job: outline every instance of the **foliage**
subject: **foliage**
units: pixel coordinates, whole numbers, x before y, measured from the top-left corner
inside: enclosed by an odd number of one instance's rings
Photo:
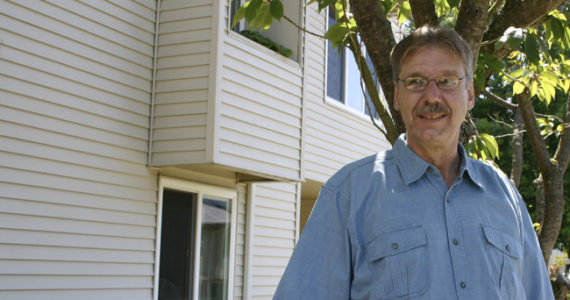
[[[264,0],[249,0],[237,10],[232,23],[232,28],[240,21],[245,18],[249,26],[254,30],[260,29],[265,30],[270,28],[275,18],[280,21],[283,16],[283,5],[281,1],[277,0],[270,1]]]
[[[285,47],[262,35],[258,32],[249,30],[241,30],[240,34],[278,53],[286,57],[290,57],[294,52],[290,49]]]
[[[307,5],[315,3],[320,11],[327,8],[335,10],[336,23],[323,35],[336,48],[346,47],[353,53],[362,76],[365,88],[373,103],[384,126],[380,130],[391,143],[403,130],[401,118],[390,104],[394,86],[389,74],[389,49],[397,38],[393,27],[381,25],[396,21],[402,27],[408,29],[427,23],[452,26],[464,37],[478,56],[474,77],[474,86],[479,94],[494,95],[493,102],[480,95],[473,116],[481,133],[472,137],[473,132],[467,132],[469,137],[466,148],[471,156],[484,160],[493,159],[504,170],[510,170],[510,140],[506,138],[495,139],[494,135],[508,135],[514,109],[524,112],[523,117],[529,139],[533,147],[524,147],[523,177],[520,190],[532,210],[533,197],[532,180],[545,173],[552,177],[556,173],[556,186],[569,186],[569,176],[559,177],[566,169],[570,151],[568,144],[561,143],[561,137],[570,132],[566,117],[566,109],[569,104],[570,76],[570,15],[567,1],[558,0],[541,2],[536,0],[515,1],[511,0],[472,1],[450,0],[413,1],[409,0],[350,0],[356,18],[349,9],[348,0],[310,0]],[[543,224],[539,240],[543,249],[552,249],[558,232],[562,235],[560,241],[568,247],[570,243],[570,213],[562,214],[563,209],[569,210],[569,204],[564,208],[564,201],[568,202],[568,189],[548,188],[549,181],[544,183],[548,192],[557,191],[549,194],[545,202],[551,209]],[[268,29],[273,19],[279,20],[284,14],[278,8],[282,0],[250,0],[237,12],[235,23],[244,17],[253,28]],[[362,43],[366,45],[377,72],[371,71],[364,59]],[[376,81],[369,80],[374,73],[388,99],[379,99]],[[485,109],[483,114],[476,111]],[[562,166],[557,159],[562,159]],[[562,229],[559,222],[562,218]]]
[[[491,135],[484,133],[477,135],[471,136],[469,141],[466,146],[466,150],[469,156],[473,158],[482,160],[483,161],[487,161],[492,160],[499,157],[499,148],[496,139]]]

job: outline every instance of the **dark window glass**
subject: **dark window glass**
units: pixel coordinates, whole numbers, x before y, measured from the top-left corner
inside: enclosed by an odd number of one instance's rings
[[[159,281],[159,300],[178,300],[191,299],[193,292],[193,263],[195,244],[194,245],[195,237],[196,200],[197,194],[168,190],[164,190],[163,195],[163,206],[161,236],[161,247]]]
[[[328,47],[327,62],[327,96],[336,100],[340,102],[344,103],[343,94],[343,78],[344,52],[344,48],[341,50],[340,55],[338,49],[332,47],[332,44],[329,40],[327,43]],[[328,24],[329,28],[335,24],[335,14],[333,9],[329,9],[328,20]]]

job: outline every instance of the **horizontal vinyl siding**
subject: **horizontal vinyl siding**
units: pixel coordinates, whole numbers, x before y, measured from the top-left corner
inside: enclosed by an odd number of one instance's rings
[[[251,254],[250,270],[251,290],[249,294],[251,299],[272,299],[280,279],[286,267],[293,250],[295,242],[297,185],[293,183],[268,183],[268,184],[255,184],[254,217],[254,221],[250,248]]]
[[[260,174],[289,179],[299,179],[300,173],[301,106],[302,86],[301,69],[297,64],[266,49],[230,31],[226,38],[224,48],[221,90],[219,109],[217,163]]]
[[[326,62],[325,58],[326,44],[324,40],[308,35],[307,40],[305,75],[307,89],[304,107],[305,111],[304,144],[304,175],[306,179],[314,180],[321,183],[325,181],[340,168],[350,162],[386,149],[390,147],[379,130],[374,127],[369,117],[348,111],[342,107],[325,102]],[[324,11],[318,15],[315,6],[308,6],[307,11],[307,27],[316,32],[324,33],[326,29]]]
[[[154,1],[123,1],[119,2],[50,0],[46,1],[0,1],[0,142],[0,299],[151,299],[152,292],[156,221],[156,176],[146,168],[146,158],[154,28]]]
[[[247,187],[244,183],[240,185],[238,185],[238,209],[235,251],[234,285],[233,290],[233,294],[234,300],[243,300],[245,267],[245,238],[247,214]]]
[[[156,95],[154,118],[152,166],[200,163],[204,163],[206,159],[207,114],[208,106],[208,93],[211,52],[212,1],[202,0],[198,1],[166,0],[161,2],[159,37]]]

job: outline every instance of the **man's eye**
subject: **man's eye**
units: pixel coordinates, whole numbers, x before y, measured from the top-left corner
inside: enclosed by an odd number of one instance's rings
[[[441,77],[437,79],[437,82],[438,84],[442,84],[446,85],[450,83],[450,80],[446,77]]]
[[[406,84],[409,86],[422,86],[425,82],[426,81],[422,78],[416,77],[411,77],[406,80]]]

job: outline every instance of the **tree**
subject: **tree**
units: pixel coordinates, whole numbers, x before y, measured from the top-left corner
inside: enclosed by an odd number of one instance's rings
[[[349,48],[354,55],[367,92],[376,109],[383,126],[380,130],[392,144],[405,129],[400,114],[393,107],[394,84],[389,57],[396,40],[392,27],[392,20],[396,18],[401,26],[413,28],[426,24],[446,25],[454,27],[472,48],[476,66],[475,84],[478,93],[494,100],[520,116],[540,171],[539,186],[544,186],[544,212],[538,236],[544,258],[547,262],[559,234],[564,212],[564,191],[563,178],[570,160],[570,97],[568,92],[570,85],[570,61],[565,50],[570,49],[570,30],[567,0],[364,0],[311,0],[307,5],[317,5],[319,10],[327,8],[335,10],[337,23],[328,30],[324,37],[332,42],[333,46]],[[283,10],[280,0],[250,0],[238,10],[235,21],[245,17],[251,27],[264,29],[270,26],[274,19],[282,19]],[[469,116],[462,129],[462,140],[474,155],[484,159],[498,155],[497,143],[492,137],[477,133]],[[563,116],[553,120],[535,115],[535,106],[539,103],[549,103],[556,97],[566,97]],[[510,88],[512,94],[504,98],[498,97],[486,83],[490,80],[498,80]],[[549,152],[546,139],[552,136],[557,138],[556,150]],[[369,70],[361,43],[365,46],[373,64],[373,71]],[[376,74],[385,98],[380,98],[372,74]],[[545,128],[556,134],[545,137]],[[513,173],[515,181],[518,171]]]

